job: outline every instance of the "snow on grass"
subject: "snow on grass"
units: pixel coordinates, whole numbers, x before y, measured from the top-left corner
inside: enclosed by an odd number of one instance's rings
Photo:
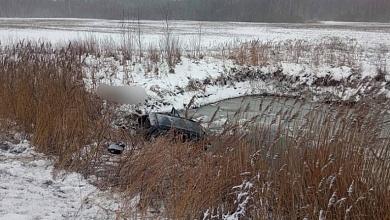
[[[79,174],[73,173],[62,178],[53,179],[53,165],[51,161],[43,155],[34,151],[27,141],[18,144],[14,144],[7,142],[0,143],[0,220],[65,219],[115,219],[114,213],[104,211],[107,210],[116,210],[118,207],[114,200],[104,199],[98,198],[98,193],[103,194],[90,184]]]

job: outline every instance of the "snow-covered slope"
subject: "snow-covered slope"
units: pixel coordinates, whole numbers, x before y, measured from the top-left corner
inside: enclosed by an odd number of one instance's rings
[[[14,144],[7,142],[0,142],[0,220],[7,220],[71,219],[116,219],[113,210],[116,208],[114,200],[104,199],[104,194],[90,184],[79,174],[75,173],[54,179],[53,176],[53,165],[50,159],[41,154],[34,151],[27,141],[18,144]]]

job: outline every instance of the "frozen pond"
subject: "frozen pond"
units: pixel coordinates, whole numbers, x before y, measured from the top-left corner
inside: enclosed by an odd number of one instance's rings
[[[205,122],[209,122],[214,114],[213,122],[221,122],[215,125],[220,125],[226,121],[226,119],[233,122],[244,122],[249,120],[266,125],[270,125],[279,126],[279,123],[284,126],[288,126],[289,127],[301,125],[305,122],[305,117],[307,117],[311,114],[315,114],[318,116],[326,114],[328,113],[326,105],[317,103],[300,100],[294,98],[263,96],[248,96],[240,98],[236,98],[225,100],[198,108],[189,110],[188,117],[197,119],[201,119]],[[322,121],[325,117],[315,117]]]
[[[335,112],[330,110],[328,104],[311,102],[300,100],[294,98],[265,96],[247,96],[240,98],[236,98],[225,100],[198,108],[189,110],[188,117],[196,119],[203,119],[201,121],[208,122],[214,114],[215,116],[212,122],[217,122],[209,128],[213,129],[218,128],[225,123],[226,119],[233,122],[244,122],[250,120],[256,123],[260,123],[266,127],[270,126],[276,128],[280,126],[287,127],[291,130],[302,125],[309,120],[315,120],[312,126],[320,126],[324,124],[324,121],[332,117]],[[381,130],[380,137],[385,138],[389,137],[390,133],[390,119],[389,115],[383,115],[384,126]]]

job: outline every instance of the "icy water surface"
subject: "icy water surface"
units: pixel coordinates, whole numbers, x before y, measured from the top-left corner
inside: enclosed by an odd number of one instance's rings
[[[221,101],[214,104],[204,106],[196,109],[189,110],[188,117],[197,119],[201,118],[205,122],[210,121],[214,115],[213,122],[220,122],[219,125],[227,120],[234,122],[244,122],[250,120],[258,123],[276,126],[280,124],[288,126],[297,126],[303,124],[306,118],[311,114],[322,115],[326,115],[328,111],[326,105],[304,101],[292,98],[265,96],[248,96],[240,98],[235,98]],[[316,117],[320,120],[324,120],[324,117]]]
[[[240,98],[236,98],[225,100],[198,108],[189,110],[188,117],[195,119],[201,119],[204,123],[210,121],[213,115],[215,115],[211,129],[221,128],[227,119],[231,122],[244,122],[250,120],[255,123],[259,123],[266,126],[266,127],[270,125],[275,128],[282,126],[291,130],[300,126],[309,121],[312,123],[311,128],[315,128],[312,126],[322,126],[326,120],[332,118],[338,111],[339,108],[336,104],[332,109],[328,104],[322,103],[308,102],[308,101],[285,97],[263,96],[248,96]],[[384,123],[380,133],[380,137],[385,138],[390,137],[390,117],[388,114],[380,116]],[[340,106],[340,108],[346,109],[346,106]],[[186,113],[182,112],[182,116]]]

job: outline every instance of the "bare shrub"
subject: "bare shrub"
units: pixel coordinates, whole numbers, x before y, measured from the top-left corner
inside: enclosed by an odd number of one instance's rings
[[[388,73],[387,68],[387,63],[389,48],[387,45],[379,45],[376,51],[375,57],[373,62],[376,67],[377,73],[376,80],[381,79],[379,80],[385,81],[385,77]]]
[[[199,22],[198,28],[195,36],[191,38],[189,43],[190,51],[187,55],[191,58],[196,59],[202,59],[204,56],[204,51],[202,51],[202,47],[203,33],[202,24],[203,23]]]
[[[186,90],[189,91],[204,91],[205,89],[205,87],[203,83],[199,80],[193,79],[192,78],[188,81],[188,85],[186,86]]]
[[[161,59],[157,46],[151,43],[150,43],[147,52],[148,50],[148,56],[149,60],[157,64]]]
[[[132,62],[135,49],[135,35],[134,31],[132,27],[129,23],[122,20],[121,25],[121,37],[122,41],[121,45],[121,49],[123,57],[122,65],[123,64],[125,64],[125,61],[129,60],[130,62],[131,60]]]
[[[179,37],[174,35],[171,28],[169,20],[165,20],[164,34],[160,40],[160,50],[162,53],[164,58],[168,65],[170,73],[174,73],[174,67],[181,59],[181,51]]]

